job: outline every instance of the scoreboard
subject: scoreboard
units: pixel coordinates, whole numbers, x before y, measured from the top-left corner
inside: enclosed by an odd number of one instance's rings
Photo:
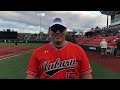
[[[0,31],[0,39],[18,39],[18,33],[16,32],[6,32]]]

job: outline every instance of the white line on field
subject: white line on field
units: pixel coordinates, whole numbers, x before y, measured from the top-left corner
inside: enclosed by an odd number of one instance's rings
[[[0,58],[9,56],[18,54],[30,51],[34,51],[33,50],[29,50],[27,51],[23,51],[19,53],[17,53],[5,55],[0,56]]]
[[[2,56],[3,57],[5,58],[2,58],[0,60],[1,60],[13,57],[18,56],[29,53],[34,50],[28,50],[30,51],[26,51],[15,54],[11,54]],[[8,57],[6,57],[6,56],[7,56]],[[5,57],[4,57],[4,56],[5,56]]]

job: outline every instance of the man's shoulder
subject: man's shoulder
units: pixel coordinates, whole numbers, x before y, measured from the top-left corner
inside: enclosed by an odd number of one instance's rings
[[[39,47],[35,50],[36,52],[41,51],[47,48],[49,48],[49,43],[45,44],[44,45]]]
[[[69,45],[73,47],[81,47],[79,45],[71,42],[69,42]]]
[[[80,45],[70,42],[68,43],[70,43],[70,47],[73,48],[80,50],[82,50],[82,47]]]

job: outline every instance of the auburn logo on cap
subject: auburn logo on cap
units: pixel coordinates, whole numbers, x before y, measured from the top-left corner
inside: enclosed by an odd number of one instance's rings
[[[55,18],[54,21],[55,22],[61,22],[63,21],[59,18]]]

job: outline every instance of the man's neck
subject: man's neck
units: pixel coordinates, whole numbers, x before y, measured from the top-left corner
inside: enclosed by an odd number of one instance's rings
[[[60,48],[64,47],[67,43],[67,41],[63,41],[62,43],[56,43],[58,42],[55,43],[51,41],[51,43],[50,41],[51,45],[59,49]]]

